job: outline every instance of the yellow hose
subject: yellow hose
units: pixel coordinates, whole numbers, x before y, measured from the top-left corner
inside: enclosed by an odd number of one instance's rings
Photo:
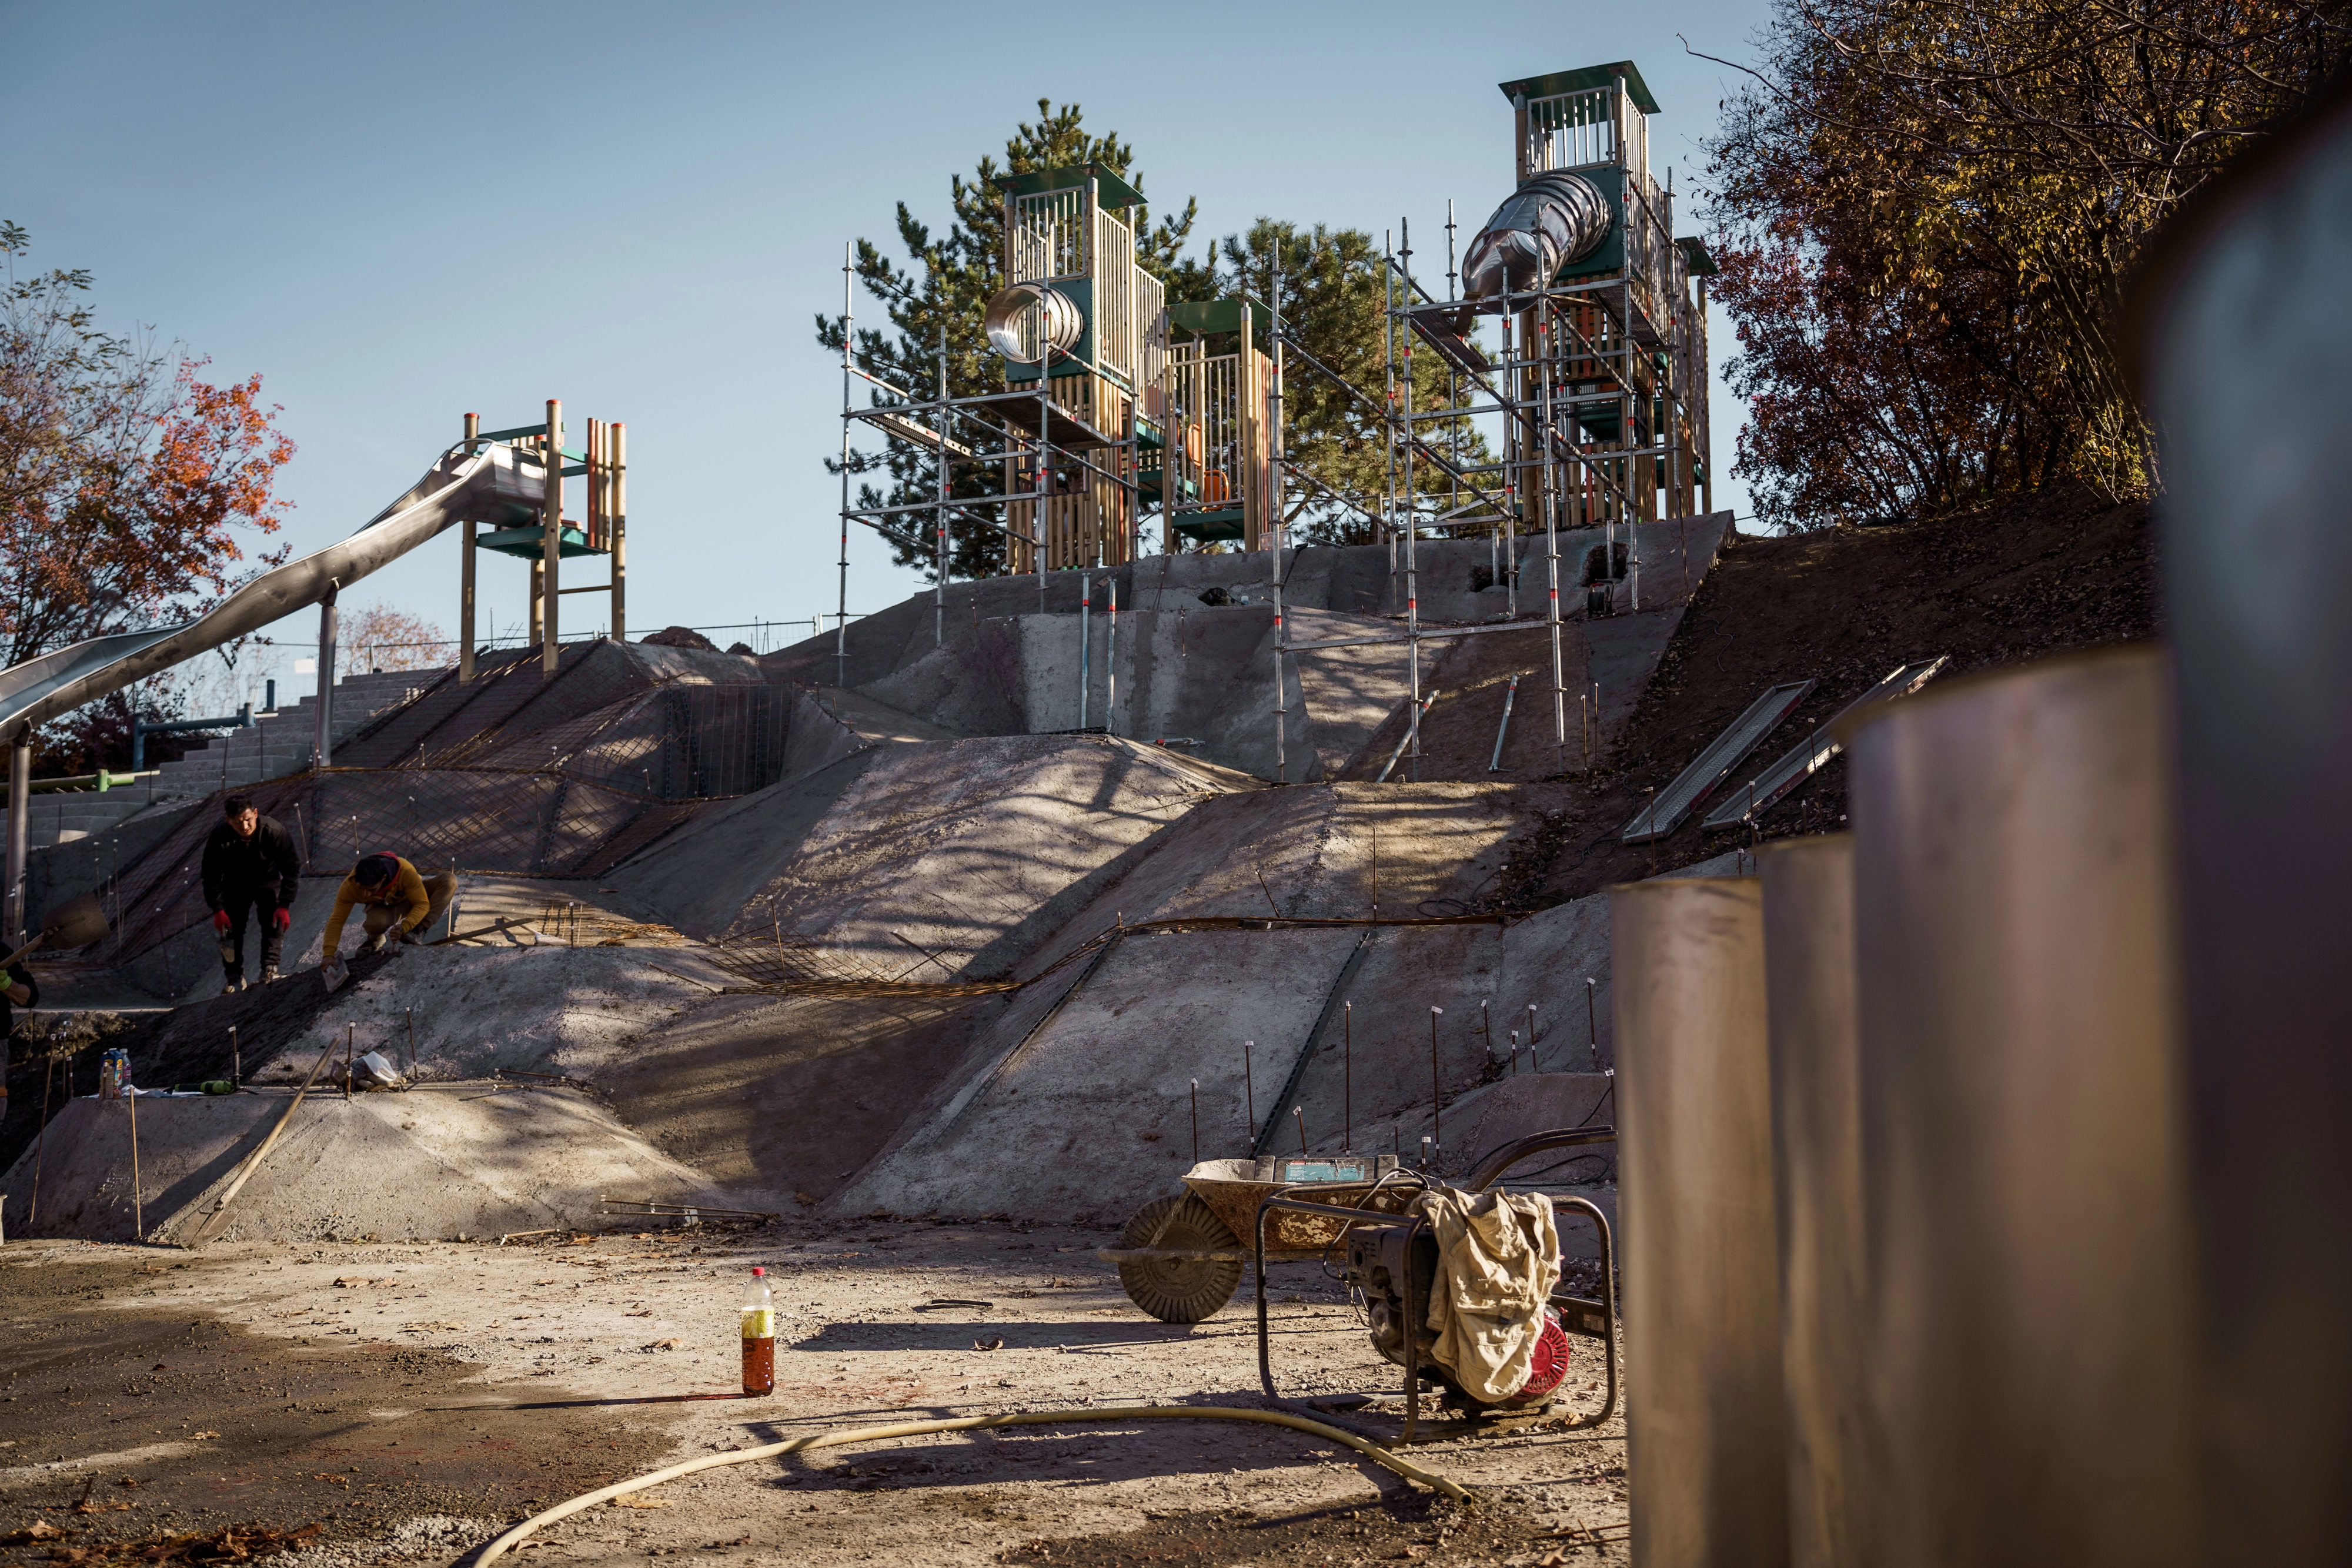
[[[477,1559],[478,1568],[502,1555],[540,1528],[607,1500],[700,1470],[823,1448],[953,1431],[1029,1425],[1172,1419],[1225,1420],[1281,1426],[1310,1433],[1360,1452],[1392,1472],[1461,1503],[1475,1500],[1461,1485],[1414,1465],[1360,1437],[1339,1427],[1285,1412],[1227,1407],[1147,1406],[1080,1411],[1058,1410],[928,1420],[841,1429],[791,1438],[772,1444],[700,1458],[625,1480],[574,1498],[524,1521],[491,1542]]]

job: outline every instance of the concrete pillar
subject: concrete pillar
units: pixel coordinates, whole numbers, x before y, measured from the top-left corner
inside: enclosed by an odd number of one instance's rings
[[[1652,880],[1611,892],[1620,1117],[1624,1320],[1633,1559],[1638,1568],[1783,1568],[1789,1560],[1779,1291],[1771,1157],[1761,887],[1756,878]]]
[[[1782,1357],[1787,1416],[1790,1561],[1793,1568],[1870,1568],[1857,1521],[1870,1496],[1864,1244],[1858,1029],[1851,835],[1789,841],[1761,852]]]
[[[1865,1211],[1875,1469],[1869,1561],[1922,1568],[2001,1563],[2019,1568],[2181,1568],[2195,1560],[2188,1396],[2192,1357],[2180,1073],[2168,679],[2160,654],[2140,649],[2061,659],[1893,703],[1850,736]]]

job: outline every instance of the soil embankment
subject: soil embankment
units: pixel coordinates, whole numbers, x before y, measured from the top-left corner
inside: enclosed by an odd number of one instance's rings
[[[1655,844],[1628,845],[1620,837],[1626,823],[1759,694],[1775,684],[1812,678],[1814,691],[1753,753],[1748,766],[1759,768],[1906,661],[1948,656],[1937,680],[2074,650],[2152,638],[2158,631],[2153,537],[2146,502],[2117,505],[2079,489],[2054,489],[1961,517],[1867,528],[1839,528],[1801,535],[1740,538],[1706,576],[1633,712],[1590,778],[1565,780],[1534,800],[1545,824],[1522,843],[1494,897],[1501,907],[1542,907],[1719,853],[1753,840],[1836,830],[1845,816],[1845,763],[1835,759],[1768,814],[1756,833],[1702,830],[1703,810]]]

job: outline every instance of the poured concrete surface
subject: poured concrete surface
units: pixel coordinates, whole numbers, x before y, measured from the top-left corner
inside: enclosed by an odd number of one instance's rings
[[[208,931],[194,929],[144,958],[148,980],[188,1002],[149,1043],[142,1069],[185,1081],[225,1067],[226,1029],[243,1029],[247,1076],[278,1085],[344,1039],[406,1056],[412,1016],[421,1073],[443,1081],[504,1070],[566,1073],[608,1095],[614,1131],[752,1207],[1118,1216],[1191,1163],[1193,1080],[1200,1080],[1202,1155],[1354,1145],[1414,1147],[1433,1099],[1468,1104],[1535,1004],[1536,1067],[1585,1069],[1608,1059],[1606,932],[1594,905],[1463,925],[1137,934],[1058,969],[1056,963],[1120,925],[1199,917],[1446,918],[1492,906],[1515,849],[1540,828],[1559,781],[1519,783],[1557,765],[1544,693],[1526,689],[1502,775],[1485,772],[1486,704],[1508,669],[1550,669],[1540,628],[1430,645],[1423,688],[1446,690],[1427,732],[1421,782],[1301,782],[1370,774],[1399,734],[1409,673],[1393,645],[1303,655],[1274,691],[1274,612],[1264,555],[1160,559],[1120,572],[1120,617],[1076,615],[1084,573],[977,584],[951,588],[942,625],[928,595],[852,627],[844,661],[830,637],[761,661],[768,678],[798,680],[781,783],[706,807],[596,878],[468,877],[458,925],[520,917],[525,926],[473,946],[402,951],[331,998],[306,969],[266,997],[218,998]],[[1313,549],[1291,561],[1290,636],[1304,641],[1397,631],[1403,590],[1384,549]],[[1574,680],[1602,670],[1606,715],[1633,701],[1681,612],[1681,598],[1562,632]],[[1417,591],[1425,621],[1495,623],[1507,593],[1470,584],[1495,552],[1476,541],[1423,542]],[[722,995],[772,947],[784,975],[912,986],[977,977],[1037,979],[1020,992],[982,997]],[[306,878],[289,954],[310,965],[335,879]],[[1690,531],[1699,570],[1723,535],[1714,519]],[[1654,593],[1661,535],[1643,533]],[[1536,541],[1518,540],[1523,590]],[[1474,1154],[1448,1133],[1448,1165]]]
[[[1095,737],[1011,737],[874,747],[720,808],[614,873],[611,884],[694,937],[773,934],[798,964],[856,977],[892,978],[935,961],[957,972],[1066,888],[1223,791],[1255,789],[1253,781],[1124,739]]]
[[[394,1239],[429,1239],[590,1222],[603,1195],[670,1201],[710,1201],[704,1178],[635,1137],[596,1102],[574,1091],[470,1084],[425,1086],[406,1092],[310,1093],[233,1203],[227,1239],[376,1235]],[[45,1146],[27,1151],[0,1185],[30,1195],[35,1162],[41,1166],[42,1204],[29,1234],[129,1240],[142,1214],[149,1239],[191,1243],[211,1203],[291,1101],[291,1090],[256,1089],[227,1096],[142,1097],[137,1107],[139,1207],[135,1209],[129,1101],[74,1100],[47,1127]]]
[[[1292,1138],[1291,1104],[1308,1104],[1310,1143],[1338,1134],[1339,1082],[1298,1084],[1299,1060],[1318,1037],[1338,1041],[1343,1000],[1377,1011],[1387,1039],[1364,1019],[1357,1103],[1368,1113],[1410,1104],[1427,1084],[1426,1006],[1437,998],[1460,1009],[1481,993],[1477,955],[1500,952],[1499,925],[1381,928],[1368,945],[1365,928],[1142,932],[1031,986],[978,1030],[968,1063],[921,1103],[902,1139],[834,1199],[830,1209],[1124,1215],[1192,1163],[1192,1081],[1200,1080],[1201,1154],[1216,1158]],[[1499,862],[1515,821],[1505,789],[1444,783],[1419,787],[1316,786],[1212,800],[1126,860],[1038,950],[1057,956],[1120,924],[1206,916],[1341,916],[1456,910]],[[1478,1071],[1449,1037],[1449,1071]]]

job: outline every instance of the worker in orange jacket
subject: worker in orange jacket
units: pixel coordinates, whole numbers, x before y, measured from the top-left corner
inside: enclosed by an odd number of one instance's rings
[[[445,911],[457,886],[454,873],[440,873],[427,879],[407,860],[390,852],[380,852],[362,857],[341,884],[322,939],[322,956],[334,959],[347,919],[353,907],[365,906],[363,924],[367,951],[380,952],[396,941],[415,944],[417,932]]]

